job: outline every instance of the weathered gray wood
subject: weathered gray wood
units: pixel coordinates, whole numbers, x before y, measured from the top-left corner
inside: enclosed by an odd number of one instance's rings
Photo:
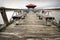
[[[30,39],[35,40],[56,40],[54,39],[59,40],[60,40],[60,33],[56,26],[52,24],[51,26],[47,26],[43,24],[47,22],[42,21],[44,20],[39,20],[39,19],[34,12],[29,10],[29,12],[23,21],[22,19],[20,20],[18,20],[14,22],[1,32],[0,33],[0,39],[2,40],[10,40],[8,39],[13,40],[32,40]],[[48,16],[41,15],[45,20],[47,16],[48,18],[50,16]],[[18,23],[18,25],[15,24]],[[4,38],[5,38],[6,39],[4,39]]]
[[[8,24],[8,21],[5,9],[2,9],[1,15],[2,15],[3,20],[5,24]]]

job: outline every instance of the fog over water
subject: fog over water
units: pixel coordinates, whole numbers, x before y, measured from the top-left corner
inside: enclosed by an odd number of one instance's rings
[[[55,17],[57,23],[59,23],[60,19],[60,11],[52,11],[51,16]]]
[[[30,3],[36,4],[38,6],[34,9],[40,9],[46,8],[50,8],[54,7],[52,8],[60,7],[59,3],[60,5],[60,0],[0,0],[0,7],[13,8],[26,9],[27,9],[25,6]],[[60,17],[60,12],[58,11],[52,11],[54,12],[50,13],[50,15],[55,17],[57,21],[57,23],[60,19],[59,15]],[[9,21],[13,13],[12,11],[11,12],[7,12],[6,11],[7,15]],[[3,24],[4,23],[2,17],[0,13],[0,24]]]

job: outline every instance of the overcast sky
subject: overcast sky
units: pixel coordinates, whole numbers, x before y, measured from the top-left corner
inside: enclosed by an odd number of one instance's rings
[[[0,0],[0,7],[7,7],[7,8],[20,8],[20,9],[22,8],[22,9],[26,9],[26,7],[25,6],[30,3],[37,5],[37,7],[36,8],[38,9],[38,8],[41,9],[41,8],[60,7],[60,0]],[[2,17],[0,17],[0,23],[3,23],[3,21],[2,21]],[[10,14],[9,15],[10,15]],[[1,15],[0,15],[1,16]],[[9,16],[8,17],[9,17]]]
[[[3,5],[3,7],[14,8],[26,8],[25,5],[31,3],[36,4],[38,6],[35,8],[40,8],[53,7],[60,7],[59,3],[60,5],[60,0],[0,0],[0,4],[1,8]]]

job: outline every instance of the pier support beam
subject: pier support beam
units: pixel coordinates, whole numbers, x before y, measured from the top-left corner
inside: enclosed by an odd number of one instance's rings
[[[5,8],[1,9],[1,14],[5,25],[6,24],[7,26],[8,22],[8,21],[5,9],[3,9]]]

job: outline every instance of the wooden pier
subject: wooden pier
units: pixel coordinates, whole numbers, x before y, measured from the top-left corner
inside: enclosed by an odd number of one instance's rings
[[[44,19],[40,20],[39,17],[37,17],[36,13],[35,13],[32,11],[29,12],[29,13],[25,15],[25,19],[20,18],[19,20],[15,20],[12,24],[9,25],[0,32],[0,40],[60,40],[60,31],[57,26],[56,26],[52,24],[49,26],[45,24],[46,22],[42,20]]]

